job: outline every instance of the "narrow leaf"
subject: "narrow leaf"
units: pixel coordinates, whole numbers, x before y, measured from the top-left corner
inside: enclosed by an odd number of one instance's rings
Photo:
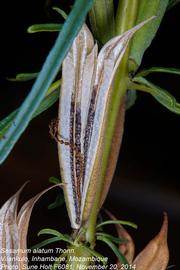
[[[60,81],[58,81],[53,84],[52,85],[49,89],[46,96],[40,104],[37,110],[34,114],[32,118],[36,117],[40,114],[48,109],[58,100],[59,96],[59,89]],[[15,119],[19,110],[19,108],[17,109],[11,113],[6,117],[0,121],[0,139],[3,139],[3,137],[6,137],[6,133],[10,127],[10,126],[15,125]]]
[[[98,236],[99,236],[107,238],[112,242],[114,242],[116,244],[122,244],[127,243],[127,240],[121,239],[117,237],[115,237],[109,234],[105,233],[103,233],[99,232],[95,234]]]
[[[21,82],[22,80],[22,82],[36,79],[38,75],[38,72],[34,73],[21,73],[17,74],[15,78],[6,78],[10,81],[16,81]]]
[[[40,248],[55,242],[60,241],[59,237],[54,237],[47,239],[31,247],[31,250]]]
[[[66,242],[70,244],[74,244],[73,243],[70,239],[70,238],[65,235],[61,234],[59,231],[52,229],[42,229],[38,234],[38,236],[46,234],[54,235],[55,236],[60,238],[58,239]]]
[[[61,80],[56,80],[58,81],[53,82],[50,86],[46,94],[46,96],[50,95],[54,90],[59,90],[61,84]]]
[[[136,258],[133,263],[137,270],[154,270],[156,269],[161,270],[165,270],[167,267],[169,259],[169,253],[167,244],[167,240],[168,222],[167,214],[164,214],[164,221],[161,230],[157,236],[152,240],[149,243],[145,248]]]
[[[177,102],[174,96],[173,97],[170,93],[163,89],[146,80],[145,78],[140,77],[136,77],[132,80],[137,83],[133,84],[135,85],[132,84],[133,88],[137,90],[144,91],[150,93],[158,102],[171,111],[175,113],[180,114],[180,103]]]
[[[121,262],[123,264],[128,265],[128,262],[123,254],[121,254],[121,253],[117,247],[107,238],[100,236],[99,237],[98,235],[97,240],[99,240],[107,244],[112,250],[118,259],[120,263]]]
[[[62,62],[72,44],[74,38],[77,34],[85,20],[86,16],[92,5],[92,0],[87,1],[83,0],[76,0],[71,12],[63,26],[62,30],[59,35],[54,46],[53,47],[48,56],[31,91],[25,100],[20,108],[16,117],[14,123],[9,129],[6,135],[5,139],[0,141],[0,164],[4,161],[19,138],[28,125],[33,115],[37,109],[44,97],[49,87],[54,79],[60,68]]]
[[[166,10],[169,0],[153,0],[149,1],[145,0],[141,0],[140,2],[139,0],[139,10],[136,23],[143,21],[152,16],[156,16],[156,19],[136,33],[132,41],[131,45],[130,56],[131,66],[131,70],[129,71],[134,71],[138,68],[141,63],[143,55],[146,50],[150,45],[153,39],[154,38],[159,27]]]
[[[0,121],[0,140],[1,138],[2,140],[5,135],[9,127],[12,125],[15,118],[17,114],[17,110],[14,111]]]
[[[42,102],[40,104],[37,110],[33,115],[33,118],[37,117],[39,115],[43,112],[50,108],[58,99],[59,97],[59,89],[54,90],[51,94],[50,94],[44,98]]]
[[[61,9],[58,7],[52,7],[53,11],[54,10],[59,14],[66,20],[68,16],[65,12],[65,11]]]
[[[129,264],[132,264],[134,257],[135,250],[135,246],[132,238],[128,232],[126,230],[121,224],[115,224],[116,230],[119,238],[127,241],[128,242],[119,245],[119,250],[126,258]],[[113,220],[117,220],[115,216],[112,213],[105,209],[105,212],[108,216],[110,218]],[[119,268],[121,269],[121,263],[118,263]]]
[[[63,233],[62,235],[59,231],[52,229],[46,228],[48,229],[41,229],[43,230],[39,231],[38,236],[42,235],[43,234],[48,234],[53,235],[59,237],[63,237]]]
[[[38,24],[30,25],[32,26],[28,27],[27,32],[30,33],[46,32],[56,32],[61,30],[62,28],[62,24],[49,23],[47,24]]]
[[[163,67],[153,67],[148,69],[142,70],[139,72],[138,72],[136,76],[139,77],[144,77],[152,73],[167,73],[180,75],[180,69],[173,68]]]
[[[101,226],[112,224],[117,224],[126,225],[131,227],[137,229],[137,225],[134,223],[128,221],[118,220],[107,220],[109,221],[105,221],[97,225],[96,228],[103,227]]]
[[[61,182],[60,179],[59,179],[55,177],[51,177],[47,180],[51,183],[54,184],[59,184]]]

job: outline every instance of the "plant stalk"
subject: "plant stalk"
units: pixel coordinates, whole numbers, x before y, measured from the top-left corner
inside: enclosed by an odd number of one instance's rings
[[[111,143],[112,141],[115,128],[118,117],[118,113],[126,92],[128,84],[128,66],[129,50],[128,48],[123,58],[117,71],[113,87],[113,92],[109,106],[108,119],[108,124],[105,136],[105,145],[104,152],[102,158],[102,167],[101,174],[96,192],[96,196],[94,202],[89,219],[87,226],[86,239],[91,245],[93,249],[95,242],[96,224],[102,193],[104,183],[104,179],[106,174],[106,170],[111,147]],[[138,0],[122,0],[124,1],[119,1],[119,3],[116,20],[116,33],[117,35],[121,34],[135,25],[136,18],[138,5]],[[120,23],[118,20],[119,17]]]
[[[116,30],[116,34],[119,35],[133,27],[135,24],[137,16],[137,12],[138,8],[139,0],[120,0],[118,5],[116,18],[115,22]]]
[[[91,27],[91,29],[95,38],[99,41],[100,45],[104,44],[109,40],[115,35],[115,31],[114,12],[114,5],[113,0],[94,0],[93,6],[90,12],[89,11],[89,16]]]

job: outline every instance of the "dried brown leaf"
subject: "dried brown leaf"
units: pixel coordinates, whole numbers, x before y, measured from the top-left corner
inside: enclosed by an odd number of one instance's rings
[[[25,185],[23,185],[0,209],[0,252],[0,265],[0,269],[4,270],[11,269],[28,269],[27,260],[27,235],[30,217],[35,204],[41,196],[49,190],[60,185],[56,185],[49,188],[40,193],[25,203],[20,210],[18,214],[17,213],[19,198],[21,192]]]
[[[18,251],[20,247],[19,234],[18,226],[17,221],[17,210],[19,198],[21,192],[24,187],[24,184],[18,191],[17,193],[16,193],[1,207],[0,212],[0,252],[0,265],[1,269],[5,270],[5,266],[7,266],[7,268],[12,269],[12,267],[19,267],[18,260],[16,260],[17,253],[14,253],[13,250],[17,250]],[[7,253],[2,251],[7,250]]]
[[[168,218],[166,212],[164,215],[164,219],[163,224],[159,233],[154,239],[152,239],[142,252],[137,256],[133,263],[136,267],[136,270],[165,270],[167,267],[169,259],[169,252],[167,242],[168,222]]]

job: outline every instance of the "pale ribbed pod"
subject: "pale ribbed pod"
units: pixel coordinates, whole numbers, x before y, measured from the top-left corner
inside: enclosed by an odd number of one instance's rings
[[[104,144],[103,140],[107,122],[107,116],[113,87],[112,86],[115,73],[125,52],[130,40],[135,32],[145,24],[148,20],[122,34],[112,39],[102,48],[98,56],[97,51],[97,47],[89,30],[85,24],[74,41],[71,49],[63,62],[62,73],[62,84],[60,93],[58,135],[59,133],[59,141],[58,145],[61,175],[64,186],[65,197],[72,228],[78,229],[81,225],[82,221],[85,222],[88,216],[93,203],[94,197],[96,190],[96,186],[99,176]]]

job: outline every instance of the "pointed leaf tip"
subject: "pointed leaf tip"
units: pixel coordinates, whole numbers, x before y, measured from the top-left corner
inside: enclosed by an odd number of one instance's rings
[[[155,238],[151,240],[141,253],[137,256],[133,263],[133,264],[136,268],[136,270],[165,270],[167,267],[169,259],[169,252],[167,242],[168,222],[168,218],[166,213],[164,213],[164,219],[163,224],[159,233]]]
[[[27,255],[27,236],[29,224],[31,213],[35,204],[41,196],[49,190],[55,187],[60,186],[60,184],[52,186],[48,188],[31,199],[24,204],[21,208],[17,214],[17,211],[19,199],[20,194],[27,182],[0,208],[0,223],[3,227],[0,227],[0,249],[4,249],[6,252],[0,252],[0,269],[6,269],[3,265],[9,265],[8,269],[23,269],[28,269],[27,260],[26,261]],[[17,249],[17,253],[9,253],[9,250],[14,250]],[[13,258],[12,261],[8,261],[8,256],[11,256]],[[16,258],[18,254],[18,262]]]

